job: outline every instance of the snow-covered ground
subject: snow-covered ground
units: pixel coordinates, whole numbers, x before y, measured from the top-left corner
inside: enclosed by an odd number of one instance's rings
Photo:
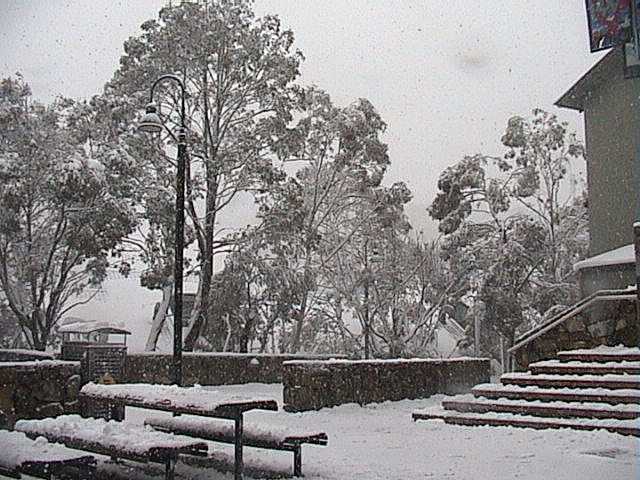
[[[353,404],[312,412],[294,414],[283,412],[249,412],[246,416],[248,421],[296,430],[323,431],[329,435],[329,445],[325,447],[309,445],[303,447],[303,471],[307,480],[399,480],[432,479],[481,480],[485,479],[558,480],[590,479],[627,480],[640,478],[640,439],[600,431],[586,432],[567,430],[538,430],[501,427],[467,427],[447,425],[440,421],[413,422],[410,414],[415,410],[437,406],[446,397],[439,395],[428,399],[381,403],[362,407]],[[245,448],[245,462],[250,466],[268,466],[270,471],[291,472],[292,458],[291,453]],[[210,388],[224,393],[273,398],[282,403],[282,385],[249,384]],[[233,476],[180,463],[177,468],[178,478],[228,480]],[[127,420],[140,423],[147,417],[163,414],[139,409],[127,409]],[[151,469],[144,472],[130,473],[129,478],[149,478]],[[232,454],[231,447],[215,443],[215,451]],[[161,479],[161,469],[157,467],[157,473]]]

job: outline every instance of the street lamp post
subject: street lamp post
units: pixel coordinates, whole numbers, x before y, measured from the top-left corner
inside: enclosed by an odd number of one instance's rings
[[[172,367],[172,384],[182,385],[182,339],[183,319],[182,315],[183,295],[184,216],[185,178],[186,150],[185,87],[181,79],[175,75],[167,74],[159,77],[152,85],[150,95],[150,101],[146,108],[146,113],[137,128],[142,131],[152,133],[160,133],[165,126],[158,115],[158,109],[153,102],[154,90],[159,83],[165,80],[169,80],[178,84],[181,90],[181,123],[177,138],[178,151],[177,159],[175,219],[175,232],[174,285],[174,333]]]

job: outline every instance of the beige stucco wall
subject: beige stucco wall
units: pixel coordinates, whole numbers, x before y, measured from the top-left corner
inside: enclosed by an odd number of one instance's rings
[[[636,155],[640,134],[640,79],[624,79],[623,67],[621,63],[612,69],[609,81],[596,87],[585,102],[585,126],[587,154],[588,184],[590,217],[589,222],[591,240],[590,245],[590,254],[595,255],[633,242],[632,227],[635,216],[637,198],[636,189],[640,178],[637,166]]]

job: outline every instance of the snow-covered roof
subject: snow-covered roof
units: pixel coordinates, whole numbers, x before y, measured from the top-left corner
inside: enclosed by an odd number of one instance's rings
[[[631,264],[635,263],[635,258],[634,245],[630,244],[619,248],[605,252],[578,262],[573,265],[574,272],[582,269],[599,267],[631,263]]]
[[[77,317],[64,317],[62,325],[57,330],[61,333],[82,333],[86,334],[98,331],[104,333],[124,334],[127,335],[132,333],[124,328],[124,324],[95,320],[85,319]]]

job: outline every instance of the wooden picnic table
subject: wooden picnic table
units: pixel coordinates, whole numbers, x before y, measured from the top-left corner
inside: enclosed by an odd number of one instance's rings
[[[79,397],[81,402],[97,402],[109,405],[109,408],[120,409],[126,406],[170,412],[176,414],[181,414],[234,420],[234,480],[241,480],[243,476],[243,416],[246,411],[258,409],[276,411],[278,408],[276,400],[261,398],[250,398],[219,392],[198,387],[182,387],[174,385],[128,384],[105,385],[90,383],[82,388]]]

